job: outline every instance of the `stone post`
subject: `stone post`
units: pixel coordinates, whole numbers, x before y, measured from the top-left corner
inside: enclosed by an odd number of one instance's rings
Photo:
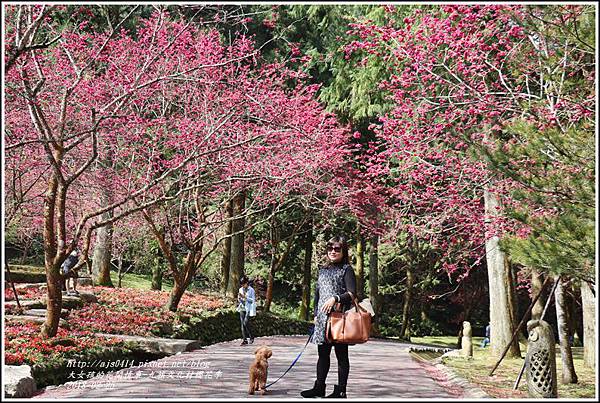
[[[472,357],[473,355],[472,334],[472,330],[470,322],[464,320],[463,325],[463,330],[461,342],[461,355],[464,357]]]
[[[555,349],[555,339],[553,331],[550,325],[546,322],[542,320],[530,320],[527,324],[527,328],[529,335],[527,352],[525,360],[525,368],[529,397],[534,398],[557,398],[557,377]]]

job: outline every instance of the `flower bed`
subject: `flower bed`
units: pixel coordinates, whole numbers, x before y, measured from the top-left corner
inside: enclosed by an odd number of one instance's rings
[[[38,288],[31,288],[25,289],[21,288],[17,288],[17,292],[20,301],[22,300],[37,299],[41,299],[45,297],[45,291],[42,291]],[[6,287],[4,291],[5,301],[14,301],[15,297],[11,286]]]
[[[157,335],[153,331],[156,323],[172,323],[178,315],[164,309],[169,297],[169,293],[161,291],[133,289],[117,289],[105,287],[94,287],[94,291],[98,298],[98,304],[89,304],[78,310],[73,310],[68,322],[75,328],[104,333],[144,336]],[[179,305],[178,314],[182,314],[195,316],[207,311],[213,310],[222,306],[222,302],[217,298],[186,292]]]
[[[98,337],[94,333],[122,334],[144,336],[152,336],[157,323],[173,323],[177,317],[175,313],[163,310],[169,298],[169,292],[133,289],[117,289],[105,287],[79,287],[79,291],[93,293],[98,297],[98,303],[85,304],[82,309],[72,309],[68,319],[71,331],[60,327],[56,337],[49,339],[42,339],[40,335],[40,325],[33,323],[6,322],[5,327],[5,361],[7,365],[30,365],[38,387],[65,383],[74,369],[67,365],[69,360],[88,361],[111,360],[115,362],[130,359],[141,361],[157,359],[164,355],[154,354],[118,339]],[[181,300],[179,313],[194,316],[219,307],[223,304],[216,298],[186,292]],[[46,291],[38,288],[17,290],[20,300],[43,300],[46,296]],[[5,301],[14,301],[14,295],[11,289],[5,292]],[[16,307],[6,305],[5,313],[18,313]]]
[[[5,357],[7,365],[30,365],[38,387],[60,384],[72,379],[73,368],[68,365],[69,361],[89,362],[134,360],[138,362],[157,359],[162,355],[145,351],[137,345],[112,338],[97,337],[94,333],[103,333],[195,339],[206,345],[234,339],[241,337],[238,313],[230,306],[224,307],[220,298],[186,292],[180,302],[178,312],[174,313],[164,309],[169,297],[169,292],[134,289],[117,289],[105,287],[79,287],[80,292],[93,292],[98,298],[98,303],[89,303],[78,309],[71,310],[68,320],[71,330],[59,328],[56,338],[45,340],[40,338],[40,324],[7,322],[5,326]],[[259,312],[252,324],[255,337],[279,334],[306,334],[310,323],[280,317],[267,313]],[[23,299],[43,299],[46,292],[38,289],[18,290]]]
[[[223,304],[219,298],[185,292],[180,302],[177,314],[163,309],[169,298],[169,292],[126,288],[119,289],[115,288],[95,286],[96,287],[78,287],[79,292],[94,293],[98,298],[98,303],[86,304],[80,309],[72,310],[68,320],[73,329],[104,333],[143,336],[149,336],[156,335],[156,323],[172,323],[178,315],[197,316],[204,312],[210,311],[220,308]],[[47,292],[38,288],[17,290],[20,300],[43,300]],[[5,289],[5,301],[14,301],[14,296],[12,290]],[[17,313],[16,307],[5,305],[6,313],[11,314]]]
[[[72,357],[84,351],[116,346],[123,346],[123,341],[117,339],[97,337],[92,332],[59,328],[56,337],[51,339],[41,339],[40,334],[40,325],[28,322],[22,323],[6,322],[4,335],[5,355],[5,364],[10,365],[21,365],[25,364],[33,366],[37,364],[61,361]]]
[[[49,385],[58,385],[70,380],[79,379],[78,375],[86,372],[90,363],[122,363],[134,361],[140,363],[162,358],[164,354],[150,353],[139,348],[135,344],[112,338],[99,337],[88,331],[68,330],[59,327],[57,336],[51,339],[42,339],[39,334],[39,325],[32,323],[19,324],[10,322],[5,324],[5,359],[6,365],[30,365],[38,388],[43,388]],[[128,364],[121,365],[101,366],[101,370],[107,372],[115,371]]]

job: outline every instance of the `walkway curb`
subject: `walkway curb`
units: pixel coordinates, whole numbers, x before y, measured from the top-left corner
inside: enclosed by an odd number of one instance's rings
[[[459,386],[465,390],[464,398],[490,398],[490,396],[481,389],[460,376],[455,372],[451,369],[443,364],[439,363],[432,364],[447,376],[449,381]]]
[[[187,352],[199,349],[203,347],[201,343],[196,340],[149,337],[100,333],[95,333],[97,337],[116,338],[125,341],[136,342],[140,348],[142,348],[151,353],[161,353],[169,355],[179,354],[177,353]]]
[[[411,357],[434,366],[436,369],[444,374],[449,382],[463,389],[465,393],[461,398],[490,398],[490,396],[480,388],[476,386],[464,378],[458,375],[457,373],[447,366],[443,364],[439,358],[433,361],[428,361],[421,358],[418,358],[411,354]],[[450,351],[459,351],[454,349],[449,348],[435,347],[419,346],[417,347],[408,347],[406,352],[430,351],[440,353],[446,353]]]

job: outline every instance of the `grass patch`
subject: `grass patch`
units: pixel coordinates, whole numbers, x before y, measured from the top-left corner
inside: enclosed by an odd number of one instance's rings
[[[126,273],[122,276],[121,288],[148,289],[148,290],[152,289],[152,275],[150,274],[142,275],[144,274]],[[162,285],[162,291],[171,291],[173,287],[172,282],[167,280],[163,278]],[[111,271],[111,279],[114,286],[116,287],[118,283],[118,273]]]
[[[10,264],[10,270],[16,283],[39,282],[46,282],[45,270],[44,266]],[[152,274],[147,274],[125,273],[122,278],[121,287],[125,288],[152,290]],[[187,290],[191,292],[213,295],[219,295],[219,293],[210,290],[206,290],[202,287],[194,287],[193,283]],[[162,291],[170,292],[173,287],[173,280],[164,275],[162,282]],[[116,288],[118,282],[118,273],[111,270],[111,281]],[[87,277],[87,270],[85,274]]]
[[[12,282],[17,283],[41,283],[46,282],[45,266],[19,265],[9,264],[10,276],[5,268],[5,279]]]
[[[14,272],[18,271],[23,272],[27,272],[39,274],[45,274],[45,267],[43,266],[25,265],[9,264],[10,269],[11,273]]]
[[[19,283],[30,282],[46,282],[45,269],[43,266],[25,265],[16,265],[10,264],[10,270],[14,281]],[[152,289],[152,274],[145,274],[125,273],[122,278],[122,288],[146,289],[148,290]],[[162,285],[162,291],[171,291],[173,287],[172,280],[163,278]],[[118,273],[111,271],[111,279],[115,288],[118,283]],[[87,270],[85,274],[79,273],[83,275],[87,275]]]
[[[461,358],[448,357],[443,359],[443,363],[454,370],[457,374],[483,390],[491,397],[498,398],[528,398],[525,374],[523,376],[517,390],[513,390],[514,383],[525,360],[517,358],[505,358],[491,377],[488,375],[498,359],[491,357],[491,349],[479,347],[483,337],[473,337],[473,359],[468,360]],[[562,367],[559,348],[557,344],[556,353],[558,388],[558,397],[567,399],[588,398],[595,398],[595,384],[596,378],[594,369],[583,367],[583,347],[572,347],[575,368],[578,378],[578,383],[565,385],[560,383]],[[456,347],[456,336],[434,337],[411,338],[412,342],[428,345],[436,345],[442,347]],[[526,349],[525,344],[520,344],[522,356],[525,357]]]
[[[456,336],[428,336],[426,337],[411,337],[410,339],[411,343],[437,347],[448,348],[456,348],[458,337]],[[473,343],[475,343],[478,338],[480,343],[483,338],[473,337]]]

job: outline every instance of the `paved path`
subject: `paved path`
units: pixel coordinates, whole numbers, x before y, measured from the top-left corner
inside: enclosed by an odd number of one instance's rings
[[[57,387],[48,388],[33,398],[53,399],[76,398],[111,398],[115,399],[150,398],[169,398],[176,399],[191,398],[204,399],[223,398],[234,399],[257,398],[300,399],[299,391],[312,387],[315,376],[315,368],[317,357],[316,346],[310,343],[296,366],[283,378],[269,389],[269,394],[251,396],[247,395],[248,381],[248,368],[254,358],[254,351],[258,346],[267,345],[273,349],[273,355],[269,362],[269,382],[274,381],[285,371],[302,348],[306,340],[305,336],[275,336],[257,338],[251,346],[239,346],[239,340],[220,343],[196,350],[171,356],[152,362],[153,367],[134,366],[112,373],[110,378],[92,378],[88,380],[71,382]],[[397,399],[420,398],[452,398],[469,397],[464,389],[451,385],[434,367],[413,360],[406,349],[409,345],[392,341],[373,339],[366,344],[350,346],[350,376],[347,392],[349,398],[386,398]],[[337,361],[332,350],[331,365],[327,383],[327,395],[331,392],[337,380]]]

